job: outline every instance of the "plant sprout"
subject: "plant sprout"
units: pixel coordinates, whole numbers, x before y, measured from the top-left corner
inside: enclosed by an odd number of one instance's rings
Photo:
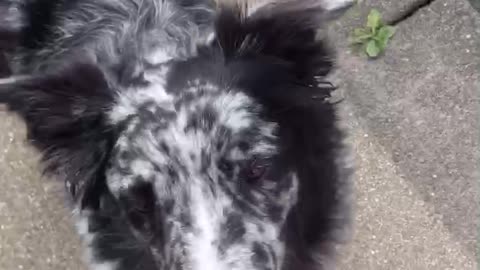
[[[366,26],[363,28],[358,28],[354,30],[352,40],[352,44],[356,47],[362,48],[369,57],[374,58],[378,56],[383,53],[386,48],[389,41],[393,36],[395,32],[395,27],[387,25],[383,22],[382,17],[379,11],[373,8],[369,14],[367,20]]]

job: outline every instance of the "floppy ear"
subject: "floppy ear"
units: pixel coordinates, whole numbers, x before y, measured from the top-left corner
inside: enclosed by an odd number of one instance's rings
[[[97,67],[87,64],[77,64],[56,74],[50,75],[44,75],[32,78],[20,79],[15,82],[12,78],[10,83],[6,83],[8,79],[0,80],[0,103],[6,104],[9,109],[19,115],[26,123],[28,137],[32,144],[42,152],[46,173],[53,174],[65,180],[66,185],[76,201],[80,200],[82,206],[95,203],[97,193],[101,191],[103,178],[102,170],[111,147],[113,132],[107,121],[105,113],[111,105],[113,98],[113,93],[109,88],[101,72]]]
[[[263,56],[290,66],[297,76],[301,78],[326,75],[332,67],[332,59],[327,57],[330,53],[324,43],[315,39],[317,31],[321,26],[335,14],[341,13],[354,1],[344,0],[278,0],[260,7],[249,14],[251,10],[247,5],[234,4],[221,6],[216,25],[217,40],[227,60],[252,56],[258,57]]]

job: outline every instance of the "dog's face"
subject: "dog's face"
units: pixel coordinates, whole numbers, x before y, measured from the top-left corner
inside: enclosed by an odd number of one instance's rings
[[[317,77],[325,76],[332,67],[331,55],[322,42],[315,41],[315,30],[324,17],[345,7],[349,1],[315,1],[305,0],[298,3],[287,1],[281,5],[264,7],[247,16],[228,7],[220,13],[213,42],[198,48],[198,55],[181,61],[176,59],[145,67],[138,76],[121,84],[111,84],[102,69],[93,64],[77,64],[54,75],[49,74],[20,82],[9,88],[0,85],[0,100],[26,119],[30,137],[38,148],[44,151],[47,170],[63,177],[80,210],[97,216],[105,225],[96,224],[99,234],[90,247],[109,250],[114,263],[123,264],[131,254],[125,251],[140,249],[153,263],[144,269],[237,270],[252,270],[317,269],[321,264],[318,252],[326,256],[325,243],[329,241],[330,230],[342,217],[331,218],[335,213],[339,199],[335,156],[340,136],[337,132],[332,106],[324,102],[333,88],[328,84],[318,84]],[[122,229],[117,231],[108,231],[114,217],[105,218],[105,197],[113,200]],[[106,247],[99,243],[116,234],[121,235],[115,246]],[[98,260],[104,255],[103,251],[93,255]]]
[[[159,265],[182,265],[183,269],[278,269],[283,257],[284,248],[281,234],[288,212],[296,201],[298,181],[279,124],[268,115],[268,110],[259,100],[252,96],[227,74],[223,63],[214,64],[214,55],[209,54],[195,60],[153,68],[144,74],[145,82],[139,86],[121,93],[110,114],[112,121],[123,126],[110,158],[107,174],[108,187],[124,207],[133,231],[147,242]],[[206,77],[204,69],[214,74]]]

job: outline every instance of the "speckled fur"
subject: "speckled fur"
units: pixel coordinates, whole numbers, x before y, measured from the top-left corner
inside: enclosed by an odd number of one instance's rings
[[[78,230],[87,247],[86,258],[92,270],[296,270],[333,269],[334,248],[350,221],[350,165],[346,163],[343,136],[336,123],[335,106],[327,102],[332,86],[323,80],[333,66],[333,55],[323,41],[315,40],[315,30],[349,4],[344,0],[283,0],[274,5],[257,6],[251,9],[233,5],[220,5],[217,10],[208,0],[24,0],[8,1],[9,10],[18,12],[9,17],[13,29],[19,28],[18,47],[9,55],[15,76],[0,82],[0,101],[26,120],[30,141],[43,153],[46,172],[62,180],[71,199]]]

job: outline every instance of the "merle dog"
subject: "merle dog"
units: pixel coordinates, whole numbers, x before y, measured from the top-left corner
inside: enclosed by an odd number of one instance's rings
[[[316,39],[316,30],[351,4],[346,0],[281,0],[252,9],[242,3],[217,5],[207,0],[8,0],[3,0],[0,6],[8,7],[6,21],[15,26],[1,33],[18,43],[9,48],[9,59],[14,76],[0,81],[0,101],[26,121],[30,142],[42,152],[46,172],[64,181],[78,224],[78,231],[84,240],[91,269],[100,270],[298,270],[331,269],[335,246],[344,227],[349,224],[349,183],[350,169],[345,162],[343,135],[337,126],[335,106],[327,100],[334,87],[324,79],[333,66],[333,54],[324,42]]]

